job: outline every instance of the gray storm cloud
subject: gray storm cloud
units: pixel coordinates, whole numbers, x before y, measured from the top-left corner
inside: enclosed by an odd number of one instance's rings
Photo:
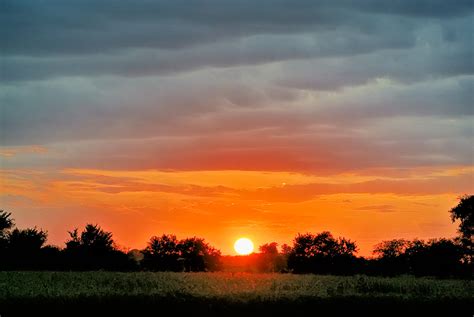
[[[67,167],[102,167],[104,157],[108,158],[107,167],[199,169],[220,168],[265,169],[258,161],[266,154],[278,158],[269,169],[293,170],[316,170],[338,161],[341,169],[389,166],[460,165],[472,163],[473,75],[473,45],[471,32],[474,10],[471,1],[260,1],[235,0],[167,1],[7,1],[2,1],[0,13],[1,62],[0,83],[0,142],[3,147],[38,144],[54,150],[41,157],[2,161],[5,167],[21,167],[33,164]],[[193,162],[182,158],[194,152]]]

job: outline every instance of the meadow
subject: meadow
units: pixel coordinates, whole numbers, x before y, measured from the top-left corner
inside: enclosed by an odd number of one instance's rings
[[[452,316],[472,316],[474,304],[474,282],[469,280],[457,280],[422,278],[406,276],[392,278],[360,276],[305,275],[285,274],[211,273],[133,272],[124,273],[116,272],[0,272],[0,313],[2,317],[31,314],[40,315],[96,315],[111,314],[136,315],[150,311],[156,314],[171,310],[175,313],[197,313],[209,315],[219,314],[238,315],[245,313],[282,313],[286,314],[311,312],[316,315],[328,310],[333,313],[351,313],[363,311],[367,314],[378,314],[382,308],[386,315],[405,315],[420,311],[434,315],[443,315],[448,312]]]

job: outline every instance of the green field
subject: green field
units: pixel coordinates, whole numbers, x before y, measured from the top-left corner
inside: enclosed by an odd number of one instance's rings
[[[350,312],[360,310],[376,312],[383,308],[387,313],[406,314],[418,310],[430,310],[434,313],[441,313],[448,309],[457,316],[463,315],[472,316],[474,303],[474,281],[444,280],[408,277],[385,278],[361,276],[342,277],[332,276],[282,274],[210,273],[153,273],[149,272],[127,273],[105,272],[0,272],[0,312],[2,317],[26,314],[33,312],[40,315],[67,314],[88,315],[109,312],[128,314],[151,309],[157,313],[172,309],[176,312],[198,312],[208,314],[255,312],[307,312],[320,313],[324,310],[331,310],[335,312]]]

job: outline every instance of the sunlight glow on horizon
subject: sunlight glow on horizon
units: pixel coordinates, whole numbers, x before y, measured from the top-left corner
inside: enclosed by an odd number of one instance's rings
[[[408,176],[404,170],[381,171],[361,171],[354,175],[322,176],[298,173],[254,171],[152,171],[148,170],[128,171],[68,169],[53,173],[34,170],[3,171],[0,175],[4,180],[1,197],[5,209],[12,212],[19,227],[38,226],[49,231],[48,243],[62,247],[68,231],[81,224],[96,223],[113,232],[116,242],[126,248],[144,248],[150,237],[164,232],[184,236],[201,236],[225,254],[235,254],[234,242],[246,232],[252,232],[251,238],[256,246],[271,242],[291,244],[297,233],[330,231],[334,236],[344,236],[357,242],[360,255],[370,255],[374,245],[381,241],[396,238],[425,238],[450,237],[456,235],[456,225],[451,223],[447,211],[456,204],[459,193],[467,192],[472,183],[472,167],[427,168],[410,169]]]

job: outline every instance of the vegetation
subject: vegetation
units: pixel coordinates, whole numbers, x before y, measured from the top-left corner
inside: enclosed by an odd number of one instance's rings
[[[354,266],[355,254],[357,247],[355,243],[344,238],[334,238],[331,233],[326,231],[315,235],[309,233],[305,234],[300,234],[295,238],[293,247],[290,252],[288,258],[288,268],[296,273],[342,274],[351,274]]]
[[[474,195],[466,195],[462,197],[461,196],[459,204],[450,210],[451,216],[452,221],[460,220],[460,223],[458,231],[459,233],[459,240],[463,246],[464,249],[465,261],[472,263],[474,259]]]
[[[374,258],[357,257],[357,243],[342,237],[336,238],[329,232],[298,234],[290,247],[272,242],[259,246],[259,253],[236,257],[222,257],[219,251],[200,238],[195,237],[178,240],[174,235],[153,236],[144,250],[133,250],[127,253],[117,248],[111,232],[104,231],[100,226],[89,224],[81,231],[77,229],[70,231],[64,249],[47,245],[47,232],[37,228],[17,229],[10,213],[0,210],[0,271],[0,316],[31,315],[125,315],[129,316],[152,311],[158,313],[172,310],[177,313],[216,315],[238,315],[253,313],[263,315],[284,313],[289,314],[330,311],[331,315],[343,314],[384,315],[405,315],[409,314],[471,316],[474,305],[474,292],[472,252],[472,196],[462,198],[458,206],[451,210],[452,220],[460,220],[459,238],[453,239],[411,240],[398,239],[380,242],[374,249]],[[226,269],[226,264],[243,263],[254,272],[291,272],[300,274],[258,274],[211,272]],[[207,271],[203,273],[181,273]]]
[[[321,311],[329,308],[333,313],[341,310],[351,312],[363,311],[365,315],[371,312],[380,314],[379,308],[384,308],[384,315],[397,312],[412,313],[407,309],[411,306],[436,312],[449,310],[449,316],[461,316],[465,313],[472,313],[471,309],[474,298],[474,282],[458,280],[442,280],[408,277],[387,278],[360,276],[333,276],[278,274],[186,273],[158,272],[132,272],[128,273],[108,272],[19,272],[0,272],[0,314],[17,313],[27,310],[35,311],[35,315],[48,315],[65,312],[69,315],[96,314],[102,309],[107,312],[117,312],[124,313],[131,310],[134,316],[140,311],[150,311],[163,312],[173,308],[173,312],[213,313],[266,312],[282,312]]]
[[[399,239],[384,241],[375,246],[374,251],[375,258],[357,257],[357,243],[341,236],[336,238],[329,232],[297,234],[291,246],[283,245],[280,253],[277,243],[273,242],[260,246],[259,253],[232,261],[227,257],[225,262],[235,264],[240,261],[254,272],[282,272],[345,275],[363,274],[370,275],[393,276],[407,274],[418,276],[433,276],[445,278],[472,278],[474,272],[472,259],[473,245],[473,224],[474,196],[465,196],[460,199],[459,204],[450,211],[452,220],[460,220],[459,237],[455,239],[409,240]],[[36,228],[22,229],[14,228],[14,223],[10,213],[0,210],[0,270],[68,270],[80,271],[97,270],[120,271],[159,271],[192,272],[218,271],[223,269],[221,253],[201,238],[195,237],[178,240],[174,235],[153,236],[144,250],[133,250],[127,254],[116,247],[112,233],[105,231],[97,225],[88,224],[80,233],[77,228],[69,232],[70,237],[63,249],[46,245],[47,232]]]
[[[379,244],[375,248],[374,253],[378,256],[377,261],[373,262],[374,271],[379,271],[391,276],[402,274],[413,274],[416,276],[424,276],[422,275],[445,277],[452,275],[469,275],[468,271],[473,265],[463,264],[463,249],[455,240],[441,239],[432,239],[427,242],[416,239],[411,241],[399,239],[397,240],[385,241]]]
[[[61,254],[60,262],[62,267],[69,270],[96,270],[100,269],[107,270],[111,270],[128,271],[136,269],[136,263],[123,252],[117,249],[114,244],[112,233],[104,231],[97,225],[88,224],[80,234],[77,228],[69,232],[70,238],[66,243],[66,247]]]
[[[174,235],[164,235],[160,237],[152,237],[147,247],[143,252],[144,257],[140,265],[145,269],[156,271],[184,271],[188,272],[215,271],[220,268],[220,251],[211,246],[202,239],[197,237],[183,239],[179,241]]]
[[[6,249],[8,242],[9,233],[10,229],[14,226],[14,223],[11,217],[11,213],[6,212],[2,210],[0,210],[0,252]]]

